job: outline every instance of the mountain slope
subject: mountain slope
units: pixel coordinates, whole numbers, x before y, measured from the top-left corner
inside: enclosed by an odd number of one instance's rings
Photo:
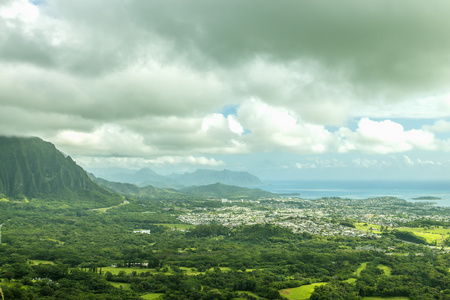
[[[144,168],[132,173],[121,172],[114,174],[105,174],[98,176],[109,181],[135,184],[140,187],[144,187],[150,185],[160,188],[175,188],[177,189],[190,186],[206,185],[213,184],[218,182],[229,185],[248,186],[261,185],[262,183],[258,177],[247,172],[239,172],[227,170],[217,171],[213,170],[199,169],[192,173],[174,174],[167,176],[163,176],[148,168]]]
[[[151,185],[149,185],[142,187],[129,183],[112,182],[101,178],[98,178],[91,174],[90,176],[93,181],[102,187],[112,192],[121,194],[126,196],[130,196],[143,199],[151,199],[155,198],[162,199],[180,199],[186,196],[182,193],[173,189],[157,188]]]
[[[230,185],[261,185],[262,183],[258,177],[247,172],[239,172],[227,170],[217,171],[213,170],[199,169],[192,173],[179,174],[175,174],[170,176],[173,180],[177,181],[180,185],[185,186],[191,186],[206,185],[213,184],[219,182],[223,184]]]
[[[227,185],[220,183],[216,183],[208,185],[187,187],[180,190],[182,192],[193,197],[212,198],[216,198],[245,199],[249,198],[254,199],[265,197],[272,197],[277,195],[257,188],[253,189],[242,187]]]
[[[59,199],[77,199],[83,202],[88,201],[95,201],[102,205],[115,204],[119,201],[118,197],[100,187],[92,181],[84,170],[73,161],[70,157],[63,154],[52,144],[36,137],[30,138],[8,137],[0,136],[0,193],[6,197],[15,199],[30,198],[56,197]]]
[[[111,182],[118,182],[136,185],[140,187],[151,185],[161,188],[176,188],[180,187],[178,183],[167,177],[159,174],[152,170],[148,168],[144,168],[133,172],[126,172],[124,171],[112,174],[101,174],[95,177],[98,179],[99,177]]]

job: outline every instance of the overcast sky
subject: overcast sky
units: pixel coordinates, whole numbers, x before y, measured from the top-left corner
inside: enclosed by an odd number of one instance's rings
[[[57,0],[0,0],[0,135],[38,136],[51,142],[87,169],[101,173],[104,168],[151,168],[160,173],[193,171],[197,168],[243,170],[251,172],[263,178],[324,179],[450,179],[450,1],[399,0],[287,1],[245,0],[164,1],[88,0],[67,1]]]

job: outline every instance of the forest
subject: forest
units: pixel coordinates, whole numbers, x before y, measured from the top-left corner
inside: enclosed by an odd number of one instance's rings
[[[421,240],[414,240],[415,234],[386,227],[378,237],[325,236],[298,232],[273,224],[242,225],[231,227],[215,222],[193,225],[181,222],[179,216],[190,210],[213,210],[222,207],[248,207],[250,203],[226,203],[210,200],[165,200],[124,198],[125,205],[117,205],[102,209],[87,209],[84,202],[62,200],[49,198],[14,201],[4,198],[0,203],[1,242],[0,249],[0,270],[2,299],[306,299],[382,299],[392,297],[405,297],[392,299],[450,299],[450,255],[444,246],[431,246]],[[427,222],[423,219],[415,221],[414,225],[447,227],[447,222]],[[309,293],[295,296],[296,291],[301,287],[311,289]],[[345,219],[336,221],[351,226],[355,220]],[[261,210],[265,201],[256,204]]]

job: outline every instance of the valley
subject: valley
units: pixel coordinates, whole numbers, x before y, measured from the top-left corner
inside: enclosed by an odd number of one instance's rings
[[[82,186],[73,185],[69,182],[80,182],[69,169],[59,175],[61,187],[31,195],[24,190],[12,195],[7,188],[1,189],[0,214],[1,233],[0,256],[0,286],[3,299],[217,299],[221,300],[262,299],[448,299],[450,295],[450,209],[429,203],[414,203],[391,197],[352,199],[333,197],[306,199],[278,195],[271,193],[260,195],[258,190],[217,184],[195,187],[191,191],[153,188],[147,187],[145,192],[138,194],[113,192],[88,181]],[[8,181],[1,187],[20,186],[17,181]],[[3,180],[14,170],[2,168]],[[16,180],[22,180],[31,177],[23,172]],[[33,163],[46,170],[42,160]],[[91,180],[81,172],[80,178]],[[67,188],[68,194],[61,196]]]

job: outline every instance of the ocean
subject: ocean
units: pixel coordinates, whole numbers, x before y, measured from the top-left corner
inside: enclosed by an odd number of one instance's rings
[[[406,200],[410,202],[433,202],[440,206],[446,206],[450,207],[450,182],[446,181],[266,181],[263,186],[258,187],[264,190],[282,194],[299,194],[298,197],[309,199],[316,199],[324,197],[336,197],[356,199],[363,199],[382,196],[391,196]],[[418,197],[433,197],[442,198],[439,200],[413,200]]]

